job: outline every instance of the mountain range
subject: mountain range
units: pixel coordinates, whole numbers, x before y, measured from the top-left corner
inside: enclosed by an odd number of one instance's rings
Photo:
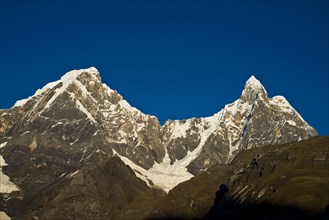
[[[17,101],[12,108],[0,111],[0,172],[1,178],[0,199],[0,210],[14,219],[131,219],[180,217],[189,218],[199,218],[223,215],[227,217],[229,214],[214,208],[210,209],[221,178],[225,183],[229,194],[233,198],[242,188],[250,192],[250,184],[240,184],[239,188],[232,187],[232,178],[246,178],[245,173],[255,176],[247,165],[250,160],[252,165],[264,170],[259,161],[263,156],[254,156],[257,150],[268,156],[276,149],[285,152],[292,151],[287,145],[294,142],[296,146],[317,135],[316,131],[305,121],[283,96],[269,97],[263,85],[253,75],[248,79],[239,99],[223,107],[220,111],[209,117],[180,120],[169,120],[162,126],[155,116],[145,114],[130,105],[120,94],[103,83],[99,72],[95,67],[86,69],[74,70],[65,74],[57,81],[49,83],[26,99]],[[196,203],[191,197],[187,202],[193,213],[174,214],[185,209],[171,202],[183,197],[175,197],[175,192],[196,181],[204,180],[219,177],[214,185],[204,184],[202,193],[196,194],[205,199],[207,203]],[[312,152],[324,151],[315,157],[325,159],[319,170],[326,169],[328,165],[328,151],[321,145]],[[233,210],[237,210],[236,200],[232,203],[215,198],[218,203]],[[318,208],[311,211],[324,212],[326,201]],[[253,158],[237,159],[252,151]],[[272,182],[263,182],[265,189],[264,196]],[[320,171],[320,178],[326,178],[326,172]],[[281,161],[286,155],[282,153],[276,160]],[[328,143],[328,138],[320,139],[322,144]],[[197,205],[203,204],[201,209],[193,210]],[[254,202],[251,195],[245,201]],[[328,185],[324,184],[324,193],[328,189]],[[267,166],[262,175],[269,172]],[[247,181],[256,181],[254,177]],[[171,207],[166,212],[164,207]],[[274,167],[273,160],[270,167]],[[207,194],[207,186],[210,190]]]

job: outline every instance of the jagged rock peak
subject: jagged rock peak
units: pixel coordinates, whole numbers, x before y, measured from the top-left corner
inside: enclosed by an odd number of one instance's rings
[[[61,78],[62,82],[64,80],[73,80],[78,78],[81,74],[85,73],[90,74],[94,76],[99,80],[100,80],[100,75],[98,70],[94,67],[89,67],[91,68],[76,70],[72,70],[63,75]]]
[[[259,88],[263,87],[263,86],[259,80],[254,77],[256,76],[252,75],[246,82],[246,85],[251,86],[255,88]]]
[[[47,106],[48,107],[52,101],[61,93],[67,89],[69,85],[73,83],[77,83],[78,85],[82,85],[85,87],[92,86],[96,82],[100,83],[101,82],[101,78],[98,70],[94,67],[89,68],[76,70],[72,70],[63,75],[60,80],[55,81],[49,83],[40,89],[37,90],[34,95],[31,96],[25,99],[19,100],[15,103],[13,107],[20,107],[27,103],[31,98],[41,95],[51,89],[59,85],[60,85],[60,88],[56,90],[56,94],[53,96],[53,100],[50,101]]]
[[[265,89],[261,82],[257,79],[256,78],[253,74],[246,82],[245,85],[244,90],[249,89],[256,90],[254,91],[260,90],[264,90],[265,92]]]
[[[264,87],[260,81],[256,79],[254,75],[253,75],[246,81],[244,89],[242,93],[241,98],[244,101],[249,101],[253,102],[256,99],[260,97],[264,98],[268,98],[267,92],[266,91]]]

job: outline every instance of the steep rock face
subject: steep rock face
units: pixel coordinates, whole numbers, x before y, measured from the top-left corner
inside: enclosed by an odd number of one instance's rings
[[[280,96],[269,98],[266,91],[260,82],[256,78],[252,76],[247,82],[240,98],[234,102],[225,106],[221,111],[210,117],[197,119],[196,118],[180,121],[170,121],[166,123],[162,129],[165,134],[164,143],[167,149],[172,162],[177,159],[184,158],[188,152],[196,149],[198,155],[188,166],[188,170],[194,174],[200,173],[210,167],[218,163],[228,163],[240,149],[247,149],[278,143],[285,143],[309,138],[318,134],[317,132],[305,122],[284,97]],[[202,147],[197,148],[201,142]]]
[[[53,166],[58,166],[57,162],[70,164],[71,168],[80,169],[86,162],[87,156],[97,151],[101,151],[110,156],[115,153],[127,164],[132,167],[138,177],[142,179],[151,187],[155,186],[168,191],[181,182],[190,179],[193,175],[200,174],[212,166],[219,163],[228,163],[239,150],[262,146],[270,144],[283,143],[304,139],[316,135],[316,131],[307,124],[282,96],[268,97],[266,91],[259,81],[253,77],[248,80],[240,98],[234,102],[225,106],[222,110],[210,117],[168,121],[161,127],[156,117],[144,114],[135,108],[130,106],[122,96],[101,82],[101,78],[97,69],[92,67],[88,69],[74,70],[67,73],[59,80],[48,84],[27,99],[18,101],[10,110],[0,110],[0,144],[7,142],[2,153],[9,166],[16,166],[14,158],[18,159],[20,151],[24,151],[28,160],[34,161],[34,153],[41,153],[46,155],[50,152],[61,152],[65,161],[55,161]],[[11,148],[12,155],[5,153]],[[22,181],[13,177],[18,184]],[[20,150],[15,152],[15,147]]]
[[[0,209],[3,210],[15,219],[143,219],[145,213],[149,212],[152,203],[158,199],[160,193],[150,188],[141,180],[135,176],[134,172],[117,157],[112,157],[101,151],[93,153],[87,157],[87,164],[78,168],[73,166],[69,167],[65,163],[59,164],[58,162],[56,168],[60,173],[53,169],[53,166],[46,166],[50,163],[54,164],[54,160],[51,160],[44,155],[34,155],[35,159],[34,163],[39,162],[42,166],[37,166],[31,169],[31,161],[22,161],[19,167],[12,167],[13,171],[7,170],[13,176],[17,172],[16,176],[24,177],[20,185],[24,191],[24,195],[21,199],[5,198],[8,204],[0,204]],[[47,155],[51,155],[58,161],[63,154],[53,155],[48,152]]]
[[[160,162],[164,156],[164,150],[159,138],[160,128],[157,118],[142,113],[128,104],[118,93],[102,83],[98,71],[94,68],[76,70],[68,72],[59,80],[48,84],[44,87],[36,92],[32,97],[17,102],[13,108],[2,112],[0,121],[1,125],[0,131],[2,136],[16,137],[10,141],[10,144],[24,144],[31,143],[34,138],[38,145],[46,147],[53,146],[74,148],[76,146],[82,155],[83,151],[95,145],[95,141],[99,146],[106,146],[110,145],[121,154],[128,157],[141,167],[148,168],[152,167],[155,161]],[[111,154],[111,148],[104,147],[107,153]]]

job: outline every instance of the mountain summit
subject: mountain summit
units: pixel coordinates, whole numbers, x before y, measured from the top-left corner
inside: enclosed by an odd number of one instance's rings
[[[263,86],[253,75],[247,80],[241,97],[232,103],[225,105],[222,110],[210,117],[168,121],[162,127],[155,116],[146,115],[130,105],[122,96],[101,82],[101,76],[96,68],[92,67],[87,69],[74,70],[67,73],[57,81],[49,83],[29,98],[18,101],[10,110],[1,110],[0,134],[3,140],[8,140],[8,145],[21,145],[30,146],[33,142],[35,146],[30,153],[36,148],[43,149],[61,149],[69,157],[80,158],[77,162],[70,158],[71,162],[81,164],[92,153],[99,150],[110,156],[116,154],[136,171],[136,175],[146,181],[149,186],[153,184],[165,191],[218,163],[228,163],[240,149],[245,149],[306,139],[317,134],[315,130],[307,124],[283,96],[269,98]]]
[[[268,98],[267,95],[267,93],[261,82],[257,80],[254,76],[252,76],[246,81],[245,85],[241,98],[245,100],[246,101],[254,101],[258,96],[262,96],[264,98]]]
[[[100,182],[115,179],[119,192],[133,192],[144,197],[153,198],[157,195],[156,191],[168,192],[180,183],[202,173],[215,164],[228,164],[240,150],[275,144],[280,144],[307,139],[318,134],[309,126],[283,96],[269,98],[263,85],[253,76],[248,79],[242,92],[241,97],[232,103],[225,105],[220,111],[209,117],[180,120],[168,120],[162,127],[155,116],[148,115],[131,106],[117,91],[113,90],[101,81],[101,76],[96,68],[92,67],[87,69],[74,70],[67,73],[57,81],[49,83],[30,97],[19,101],[9,110],[0,110],[0,154],[1,166],[0,174],[6,178],[5,187],[6,191],[0,191],[1,196],[19,198],[29,202],[32,196],[45,199],[43,189],[51,189],[55,187],[58,191],[52,191],[54,206],[48,207],[56,211],[45,215],[36,211],[40,217],[53,218],[56,212],[57,203],[66,204],[66,195],[81,198],[81,204],[84,204],[85,193],[99,192]],[[130,186],[124,189],[122,183],[129,180],[144,189],[142,194],[137,193],[138,188]],[[116,200],[113,205],[117,207],[116,202],[128,202],[127,195],[120,195],[122,200]],[[89,210],[84,206],[78,206],[74,212]],[[102,206],[99,199],[95,199],[95,207]],[[0,205],[9,204],[4,200]],[[36,208],[41,205],[32,203]],[[74,190],[77,186],[81,191]],[[117,167],[115,171],[110,167]]]
[[[245,88],[251,88],[255,90],[259,90],[263,89],[264,91],[264,88],[260,81],[256,79],[254,75],[253,75],[246,81]]]

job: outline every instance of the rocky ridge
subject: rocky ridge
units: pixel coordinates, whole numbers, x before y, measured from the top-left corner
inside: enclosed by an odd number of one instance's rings
[[[210,117],[168,121],[162,127],[155,116],[146,115],[130,105],[122,96],[101,82],[100,74],[96,68],[92,67],[88,69],[74,70],[67,73],[59,80],[48,84],[27,99],[18,101],[10,110],[0,110],[0,131],[1,143],[8,141],[7,145],[27,146],[31,154],[35,149],[51,149],[63,151],[67,158],[66,162],[74,167],[81,167],[87,157],[100,150],[109,156],[116,154],[135,170],[137,176],[144,180],[149,186],[161,188],[167,192],[180,182],[184,181],[218,163],[228,163],[240,149],[247,149],[271,144],[282,143],[306,139],[317,134],[291,106],[285,98],[281,96],[269,98],[265,89],[253,75],[246,83],[240,98],[234,102],[225,106],[222,110]]]

